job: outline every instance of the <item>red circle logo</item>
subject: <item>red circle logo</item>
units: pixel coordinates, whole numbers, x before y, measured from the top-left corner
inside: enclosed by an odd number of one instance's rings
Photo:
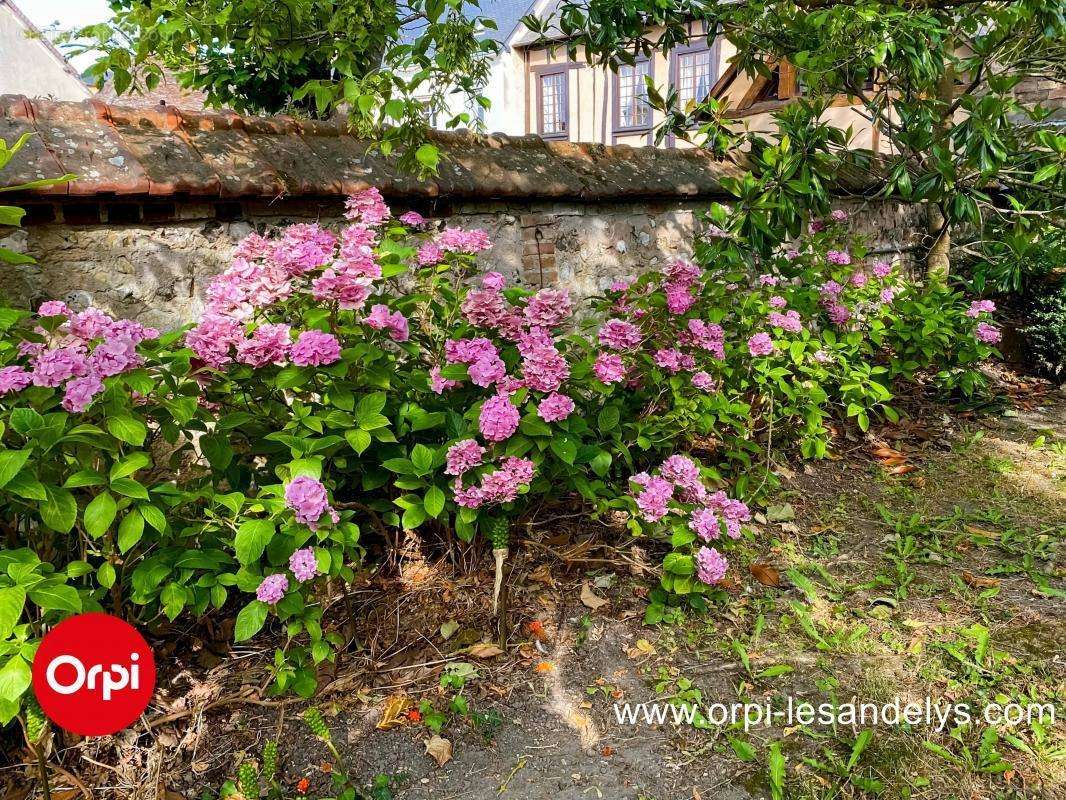
[[[40,705],[47,716],[61,728],[83,736],[99,736],[113,734],[134,722],[146,708],[154,690],[156,673],[153,655],[147,643],[134,627],[116,617],[102,613],[86,613],[67,618],[44,636],[35,656],[32,669],[33,689]]]

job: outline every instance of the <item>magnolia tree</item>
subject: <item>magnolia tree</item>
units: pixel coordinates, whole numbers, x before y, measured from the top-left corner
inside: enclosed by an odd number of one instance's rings
[[[969,246],[976,253],[1013,233],[1018,239],[1015,255],[1061,225],[1060,209],[1066,196],[1066,139],[1049,120],[1052,109],[1020,104],[1015,92],[1023,80],[1064,81],[1063,41],[1066,24],[1061,3],[1051,0],[993,0],[989,2],[868,0],[712,0],[667,4],[636,0],[563,0],[555,13],[544,19],[526,17],[527,26],[561,42],[571,57],[615,68],[658,50],[665,52],[694,40],[724,37],[736,48],[731,63],[744,74],[769,77],[784,61],[793,66],[803,98],[776,113],[781,137],[739,133],[726,105],[713,97],[681,105],[676,87],[662,89],[649,80],[649,101],[666,115],[658,137],[671,134],[741,163],[752,177],[735,188],[744,208],[731,229],[756,235],[768,226],[795,234],[807,208],[825,213],[829,180],[869,182],[871,191],[925,204],[928,210],[927,259],[932,277],[945,278],[952,231],[980,230],[987,222],[986,237]],[[869,152],[858,151],[844,131],[830,129],[820,121],[829,104],[845,96],[889,145],[874,163]]]
[[[612,285],[579,322],[567,291],[513,287],[497,272],[476,275],[476,258],[492,246],[484,231],[436,228],[413,211],[395,217],[376,189],[349,199],[343,227],[300,224],[242,240],[229,267],[210,283],[205,313],[190,328],[164,333],[90,309],[76,312],[58,301],[0,315],[0,514],[8,544],[0,553],[0,721],[16,715],[29,685],[29,660],[42,629],[71,613],[101,608],[146,623],[235,613],[234,638],[248,641],[274,620],[285,639],[274,660],[275,688],[313,694],[318,666],[348,644],[330,607],[342,603],[365,558],[397,549],[400,531],[417,531],[427,548],[492,546],[500,566],[516,533],[557,500],[582,501],[591,512],[624,520],[634,535],[655,535],[662,558],[661,591],[699,608],[720,597],[730,564],[756,545],[747,503],[772,482],[773,462],[788,447],[815,459],[831,447],[829,420],[850,417],[864,430],[876,419],[899,419],[890,401],[896,384],[921,380],[951,393],[980,390],[979,365],[999,338],[986,301],[971,303],[943,286],[922,289],[887,263],[868,258],[841,211],[813,223],[801,240],[779,247],[752,272],[735,239],[720,227],[707,230],[706,269],[684,259]]]

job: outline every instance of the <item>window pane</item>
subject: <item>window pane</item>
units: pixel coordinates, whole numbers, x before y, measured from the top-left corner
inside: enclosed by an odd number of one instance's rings
[[[639,127],[648,126],[650,119],[650,109],[647,102],[647,87],[644,79],[649,73],[649,62],[642,62],[632,66],[624,65],[619,68],[618,79],[619,127]]]
[[[546,135],[564,133],[566,129],[567,118],[566,97],[566,73],[555,73],[541,76],[541,132]]]
[[[710,50],[678,55],[678,90],[682,106],[689,101],[702,102],[708,95],[712,87],[713,67]]]

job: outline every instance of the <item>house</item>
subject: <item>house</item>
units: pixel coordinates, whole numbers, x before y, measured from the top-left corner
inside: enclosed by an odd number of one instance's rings
[[[646,104],[646,76],[658,87],[677,86],[681,103],[700,101],[710,95],[727,101],[738,126],[765,133],[773,130],[772,112],[803,92],[794,72],[787,64],[775,69],[771,78],[747,76],[729,63],[736,50],[723,36],[708,36],[703,23],[691,22],[689,43],[666,54],[656,52],[649,58],[638,58],[634,66],[620,65],[616,71],[587,64],[580,48],[570,60],[561,39],[546,42],[520,22],[526,14],[549,20],[558,8],[558,0],[482,0],[477,14],[495,19],[499,30],[485,32],[501,44],[484,93],[492,107],[480,116],[487,131],[515,135],[536,134],[548,140],[641,146],[655,144],[654,131],[664,116]],[[887,142],[847,98],[838,98],[824,116],[842,128],[853,127],[855,146],[884,150]],[[465,110],[457,93],[446,117]],[[668,136],[662,146],[685,148],[690,144]],[[443,128],[445,114],[431,121]]]
[[[20,10],[12,0],[0,0],[0,94],[17,94],[35,98],[76,101],[84,100],[92,96],[92,91],[62,54]]]

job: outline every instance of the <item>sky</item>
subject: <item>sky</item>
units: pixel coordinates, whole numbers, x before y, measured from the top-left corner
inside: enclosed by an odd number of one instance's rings
[[[14,0],[14,2],[31,21],[41,29],[58,22],[61,29],[74,28],[106,20],[111,16],[107,0]],[[77,70],[84,70],[96,59],[90,54],[70,59]]]

